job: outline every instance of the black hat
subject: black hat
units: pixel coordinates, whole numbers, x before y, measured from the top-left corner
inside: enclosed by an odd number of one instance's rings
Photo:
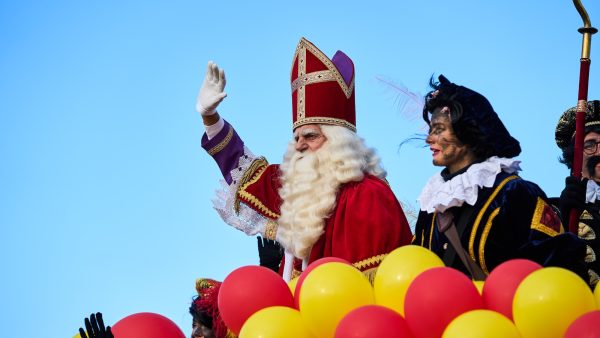
[[[461,106],[462,110],[461,122],[469,123],[476,126],[480,131],[486,143],[492,148],[490,156],[495,156],[509,158],[515,157],[519,155],[521,151],[519,142],[511,136],[487,99],[482,95],[466,87],[457,85],[450,82],[445,76],[441,75],[438,78],[440,82],[433,87],[439,91],[435,96],[442,95],[450,102],[457,103]]]
[[[576,126],[575,122],[576,116],[576,107],[571,107],[562,114],[558,122],[555,133],[555,140],[559,148],[564,149],[570,145],[575,133]],[[593,101],[588,101],[585,117],[585,133],[588,133],[593,128],[600,128],[600,100],[595,100]]]

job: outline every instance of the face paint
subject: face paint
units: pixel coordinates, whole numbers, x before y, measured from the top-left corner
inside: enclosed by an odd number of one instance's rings
[[[444,166],[452,173],[457,171],[465,167],[474,161],[474,157],[472,152],[466,145],[459,141],[454,132],[450,121],[448,107],[437,108],[432,115],[429,134],[426,140],[432,152],[432,161],[435,166]]]

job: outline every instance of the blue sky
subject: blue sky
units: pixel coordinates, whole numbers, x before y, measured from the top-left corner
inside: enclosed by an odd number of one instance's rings
[[[440,168],[432,167],[429,151],[416,143],[398,148],[402,141],[423,130],[421,120],[411,121],[399,113],[392,93],[375,78],[386,77],[424,94],[429,76],[442,73],[453,81],[486,95],[514,137],[522,141],[522,176],[539,184],[550,195],[558,195],[568,171],[556,161],[560,153],[554,142],[554,128],[561,112],[576,104],[581,37],[577,30],[582,23],[571,1],[355,1],[256,2],[212,1],[22,1],[0,1],[0,192],[0,300],[0,337],[72,337],[89,312],[102,311],[108,324],[139,311],[157,312],[173,319],[188,335],[191,322],[187,311],[197,276],[221,279],[238,266],[258,263],[255,240],[223,224],[211,207],[210,200],[218,184],[219,170],[199,145],[203,127],[193,105],[208,61],[213,60],[226,70],[228,96],[219,109],[255,153],[264,155],[273,163],[280,161],[291,134],[290,66],[296,44],[303,35],[331,57],[339,48],[353,59],[356,69],[357,132],[380,153],[397,197],[412,207],[425,181]],[[589,97],[597,99],[600,69],[594,60],[591,67]],[[593,24],[600,26],[600,4],[584,0]],[[591,59],[600,59],[596,36],[592,44]]]

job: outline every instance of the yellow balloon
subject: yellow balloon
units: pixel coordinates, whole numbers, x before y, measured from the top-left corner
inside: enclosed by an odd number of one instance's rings
[[[497,312],[489,310],[474,310],[462,314],[454,319],[446,328],[441,338],[521,338],[520,334],[513,322],[503,315]]]
[[[287,283],[289,288],[290,288],[292,295],[295,296],[295,291],[296,287],[299,277],[296,277],[292,279]]]
[[[300,312],[292,308],[280,306],[274,306],[259,310],[247,319],[240,331],[239,338],[278,338],[282,337],[297,338],[313,338],[313,336],[303,322]]]
[[[81,338],[81,336],[78,332],[77,334],[72,337],[74,338]]]
[[[477,289],[480,295],[482,295],[482,293],[484,285],[484,281],[479,281],[473,280],[473,282]]]
[[[334,337],[335,330],[340,320],[350,311],[361,306],[374,304],[374,297],[371,285],[366,277],[358,270],[350,265],[336,262],[330,262],[318,266],[307,275],[303,282],[299,300],[300,310],[303,319],[315,337],[324,338]]]
[[[548,267],[534,271],[521,282],[516,291],[513,301],[513,320],[520,332],[524,338],[535,337],[553,338],[563,337],[569,325],[576,319],[583,314],[596,309],[594,296],[587,283],[574,273],[566,269],[555,267]]]
[[[423,247],[414,245],[407,245],[398,248],[389,253],[380,264],[376,273],[373,284],[376,303],[394,310],[404,316],[404,301],[406,292],[411,282],[422,272],[431,268],[444,266],[443,261],[433,252]]]

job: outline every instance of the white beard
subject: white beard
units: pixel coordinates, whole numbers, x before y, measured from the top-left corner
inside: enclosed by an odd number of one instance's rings
[[[321,130],[327,141],[317,150],[313,152],[309,151],[302,153],[296,151],[294,139],[290,144],[280,167],[282,187],[278,192],[283,201],[280,211],[281,216],[278,220],[277,240],[287,252],[299,258],[307,259],[313,246],[323,233],[326,222],[336,206],[338,192],[341,185],[350,182],[357,182],[362,181],[366,172],[384,180],[386,174],[374,150],[366,146],[363,140],[350,130],[340,126],[321,125]]]
[[[278,191],[283,201],[280,211],[281,215],[278,221],[278,228],[277,239],[286,251],[290,252],[296,257],[304,259],[308,258],[311,248],[324,232],[325,222],[335,207],[337,194],[340,183],[337,179],[329,155],[327,144],[323,146],[314,152],[299,153],[292,147],[288,150],[281,165],[282,177],[282,188]]]

